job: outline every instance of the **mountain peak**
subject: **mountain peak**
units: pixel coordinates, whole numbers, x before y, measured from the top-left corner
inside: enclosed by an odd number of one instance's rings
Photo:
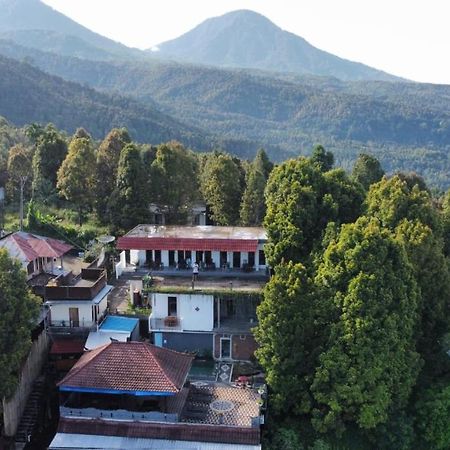
[[[346,60],[320,50],[314,47],[301,37],[283,30],[269,19],[257,12],[244,9],[229,12],[221,16],[208,19],[201,23],[192,30],[173,40],[162,43],[157,46],[160,56],[188,62],[225,67],[246,68],[272,71],[335,77],[345,80],[387,80],[392,81],[398,78],[361,64]]]

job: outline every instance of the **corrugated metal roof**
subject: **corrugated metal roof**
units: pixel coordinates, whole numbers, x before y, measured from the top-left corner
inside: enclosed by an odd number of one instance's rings
[[[118,450],[123,450],[127,449],[132,450],[140,449],[157,450],[261,450],[261,445],[248,445],[236,444],[214,443],[190,441],[168,440],[124,437],[93,435],[57,433],[50,445],[49,449],[53,450],[64,449],[84,449],[101,450],[105,449]]]
[[[87,350],[92,350],[112,342],[112,339],[118,341],[122,342],[126,342],[129,337],[130,337],[130,333],[118,332],[108,332],[90,332],[86,342],[84,346]]]
[[[153,237],[126,237],[118,238],[117,248],[121,250],[173,250],[196,251],[217,251],[256,252],[258,245],[258,240],[254,239],[222,239],[200,238]]]

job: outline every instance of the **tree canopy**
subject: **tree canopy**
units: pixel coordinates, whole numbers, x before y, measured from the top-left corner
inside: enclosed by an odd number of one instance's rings
[[[39,309],[39,301],[29,290],[26,281],[26,276],[19,263],[12,260],[4,249],[0,249],[0,368],[0,398],[7,397],[13,393],[18,381],[18,376],[23,360],[26,356],[31,344],[31,331],[35,324]]]
[[[88,137],[76,137],[75,135],[70,144],[68,153],[61,165],[58,171],[58,178],[57,187],[61,195],[67,200],[73,204],[78,211],[79,217],[79,222],[81,225],[83,211],[90,209],[93,205],[94,199],[93,195],[95,182],[95,155],[91,139]]]

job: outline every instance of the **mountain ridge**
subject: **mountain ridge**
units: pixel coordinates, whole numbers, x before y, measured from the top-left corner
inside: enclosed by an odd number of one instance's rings
[[[357,62],[350,61],[336,56],[313,46],[303,38],[287,31],[283,30],[263,15],[250,10],[236,10],[217,17],[207,19],[186,33],[174,39],[158,44],[158,56],[183,61],[221,67],[247,68],[304,74],[311,74],[336,77],[345,80],[353,80],[368,79],[388,81],[405,81],[400,78]]]

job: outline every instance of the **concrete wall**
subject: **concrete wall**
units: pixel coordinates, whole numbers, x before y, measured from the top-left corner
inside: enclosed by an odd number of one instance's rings
[[[115,267],[116,275],[116,279],[117,279],[122,275],[123,271],[126,267],[126,255],[125,251],[122,251],[120,254],[120,259],[119,263],[117,263]]]
[[[177,297],[177,316],[180,320],[182,329],[188,331],[212,331],[214,324],[214,299],[213,295],[199,294],[168,294],[156,293],[152,295],[152,317],[162,319],[168,316],[168,297]]]
[[[3,409],[4,431],[6,436],[14,436],[16,433],[29,396],[32,390],[34,381],[40,373],[43,364],[47,357],[49,346],[49,338],[44,330],[32,345],[26,361],[22,369],[19,384],[13,396],[7,400],[3,398]]]
[[[257,344],[252,334],[221,334],[219,333],[214,335],[214,359],[221,359],[220,350],[220,340],[222,337],[231,338],[231,359],[234,360],[246,361],[250,360],[254,353],[257,347]]]
[[[206,352],[212,354],[213,346],[213,335],[209,333],[189,333],[185,332],[177,333],[172,332],[166,333],[163,332],[163,347],[178,351],[197,351],[204,354]]]

